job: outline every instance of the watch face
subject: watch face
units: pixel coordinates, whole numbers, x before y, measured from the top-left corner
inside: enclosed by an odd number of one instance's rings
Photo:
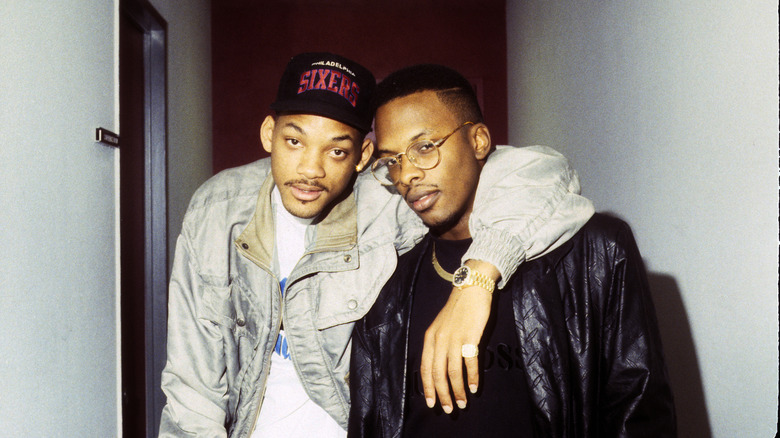
[[[457,286],[458,285],[462,285],[464,282],[468,277],[469,271],[468,267],[463,266],[459,268],[458,268],[453,275],[453,284]]]

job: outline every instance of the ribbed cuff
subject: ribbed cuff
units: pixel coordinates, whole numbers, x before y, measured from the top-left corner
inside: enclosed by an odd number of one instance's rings
[[[477,260],[490,263],[497,268],[501,275],[499,282],[497,282],[497,289],[503,288],[506,284],[507,280],[512,276],[519,265],[525,261],[526,255],[522,242],[510,233],[500,230],[488,228],[483,228],[473,234],[473,240],[469,248],[462,258],[462,264],[469,260]]]

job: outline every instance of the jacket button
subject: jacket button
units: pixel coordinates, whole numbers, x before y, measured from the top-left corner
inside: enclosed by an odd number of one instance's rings
[[[356,309],[357,307],[357,301],[353,299],[354,300],[349,300],[347,304],[349,309],[352,310]]]
[[[343,256],[343,258],[346,263],[348,263],[350,262],[352,258],[351,255],[347,254]]]
[[[242,243],[241,246],[243,249],[247,250],[249,249],[249,245],[246,243]]]
[[[241,327],[245,326],[246,322],[245,321],[243,318],[238,318],[236,322],[237,325]]]

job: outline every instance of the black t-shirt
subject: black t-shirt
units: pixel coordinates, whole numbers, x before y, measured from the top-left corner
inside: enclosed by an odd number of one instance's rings
[[[409,340],[407,398],[403,436],[408,437],[507,437],[533,437],[529,396],[521,359],[520,347],[515,330],[511,295],[498,290],[494,292],[492,313],[479,347],[480,385],[477,394],[470,394],[467,387],[468,403],[464,410],[458,409],[453,396],[454,411],[449,415],[443,412],[438,401],[434,408],[428,408],[426,404],[419,371],[424,333],[446,302],[452,289],[451,284],[439,276],[433,268],[431,255],[434,245],[430,245],[424,256],[414,289]],[[433,238],[438,262],[447,272],[452,273],[460,266],[460,260],[470,244],[471,240],[450,241]],[[467,384],[464,364],[464,386]]]

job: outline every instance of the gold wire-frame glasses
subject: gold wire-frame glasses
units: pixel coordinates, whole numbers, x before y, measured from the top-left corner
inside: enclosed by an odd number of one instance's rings
[[[436,167],[441,162],[441,154],[439,149],[449,137],[466,125],[474,124],[474,122],[468,121],[458,126],[451,132],[437,141],[427,140],[418,141],[410,145],[405,152],[379,158],[372,164],[371,169],[373,176],[383,185],[394,185],[401,170],[401,157],[405,155],[408,161],[417,168],[423,170],[428,170]]]

